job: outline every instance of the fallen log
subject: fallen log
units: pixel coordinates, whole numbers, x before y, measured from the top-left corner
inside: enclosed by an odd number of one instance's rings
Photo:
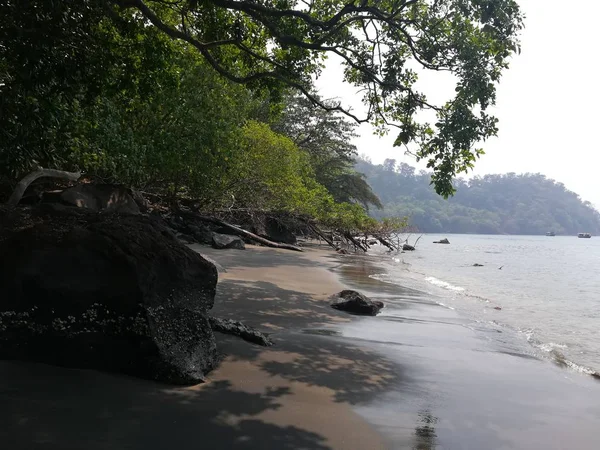
[[[17,206],[26,190],[32,182],[41,177],[48,177],[64,179],[72,181],[77,181],[81,176],[81,172],[69,172],[51,169],[46,169],[39,167],[36,171],[32,172],[19,181],[7,203],[8,206],[12,208]]]
[[[183,216],[188,216],[198,220],[215,224],[227,229],[238,235],[242,236],[271,248],[278,248],[302,252],[303,249],[294,245],[282,243],[277,243],[264,238],[241,228],[213,217],[205,216],[196,213],[180,210],[177,213]]]

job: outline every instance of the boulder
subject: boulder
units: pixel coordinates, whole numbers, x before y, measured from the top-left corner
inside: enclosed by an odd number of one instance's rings
[[[218,233],[212,233],[212,247],[216,249],[238,249],[242,250],[245,249],[245,244],[243,240],[239,237],[235,236],[222,234]]]
[[[350,290],[344,290],[331,297],[331,304],[332,308],[359,315],[368,315],[373,316],[377,315],[384,306],[383,302],[379,301],[374,301],[356,291]]]
[[[450,244],[449,240],[446,238],[443,239],[438,241],[434,241],[433,243],[438,244]]]
[[[89,209],[98,212],[102,211],[132,214],[140,214],[140,208],[134,199],[129,189],[122,186],[107,184],[80,184],[64,190],[60,195],[60,201],[66,205]]]
[[[415,247],[405,243],[402,248],[403,251],[415,251]]]
[[[0,230],[0,251],[4,263],[0,270],[0,358],[31,360],[65,366],[120,372],[168,383],[189,384],[200,382],[217,362],[216,344],[208,319],[208,311],[213,305],[218,273],[213,264],[180,243],[158,219],[138,215],[98,214],[75,208],[60,207],[56,210],[45,207],[45,212],[20,211],[5,215],[2,222],[6,226]]]

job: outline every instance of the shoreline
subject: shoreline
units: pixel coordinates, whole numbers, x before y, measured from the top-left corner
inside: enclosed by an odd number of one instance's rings
[[[252,246],[245,251],[191,247],[218,264],[219,282],[212,315],[238,320],[270,334],[276,345],[262,348],[232,336],[215,333],[222,362],[201,385],[179,388],[118,375],[14,361],[0,361],[0,421],[8,426],[0,431],[0,440],[10,449],[50,448],[131,449],[185,448],[200,445],[213,449],[294,449],[511,448],[594,448],[600,417],[600,385],[594,380],[565,370],[497,344],[498,339],[459,314],[432,301],[426,294],[369,277],[381,268],[376,260],[311,248],[301,253]],[[326,298],[344,288],[356,289],[387,304],[378,317],[357,317],[332,309]]]

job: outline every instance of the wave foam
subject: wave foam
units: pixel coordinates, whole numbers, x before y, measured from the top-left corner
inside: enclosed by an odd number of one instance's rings
[[[451,291],[460,292],[464,291],[465,289],[459,286],[455,286],[449,283],[442,280],[440,280],[434,277],[426,277],[425,280],[426,281],[434,285]]]

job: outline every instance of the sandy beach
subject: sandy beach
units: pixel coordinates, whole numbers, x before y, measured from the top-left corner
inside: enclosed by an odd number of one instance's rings
[[[373,258],[337,255],[329,250],[309,249],[303,253],[252,247],[245,251],[193,247],[218,264],[219,281],[213,314],[218,317],[236,319],[269,333],[276,345],[266,348],[217,333],[222,362],[203,384],[180,389],[119,375],[11,361],[0,361],[0,441],[6,449],[176,449],[180,448],[247,449],[595,449],[600,421],[600,382],[499,346],[466,319],[417,292],[375,280],[368,276],[381,270]],[[387,304],[378,317],[355,317],[329,308],[328,296],[344,288],[355,288]]]
[[[185,388],[176,388],[118,375],[10,361],[0,361],[0,424],[0,440],[7,449],[46,448],[128,449],[197,448],[347,449],[387,448],[379,432],[353,409],[353,405],[365,402],[387,389],[394,379],[394,365],[366,347],[330,339],[327,335],[335,324],[349,322],[352,317],[329,308],[327,297],[344,287],[331,271],[330,251],[312,250],[299,254],[256,247],[245,251],[217,251],[206,248],[196,248],[219,264],[221,273],[213,315],[239,320],[272,334],[275,345],[267,349],[217,332],[218,346],[223,358],[220,368],[209,374],[206,383]]]

